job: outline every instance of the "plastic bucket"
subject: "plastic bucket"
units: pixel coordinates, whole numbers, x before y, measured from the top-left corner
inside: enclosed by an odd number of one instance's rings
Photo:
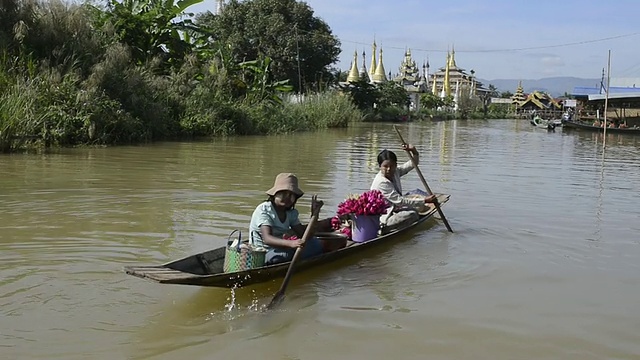
[[[380,215],[354,215],[353,217],[352,240],[355,242],[365,242],[373,239],[378,236],[378,231],[380,227]]]

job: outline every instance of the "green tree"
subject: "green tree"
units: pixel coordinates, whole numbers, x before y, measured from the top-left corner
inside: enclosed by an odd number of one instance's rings
[[[237,62],[249,61],[267,56],[273,60],[271,67],[272,75],[275,79],[289,79],[295,90],[300,91],[317,88],[316,83],[322,79],[331,79],[330,65],[337,61],[340,50],[340,41],[333,35],[329,25],[314,15],[313,11],[307,3],[294,0],[249,0],[245,1],[231,0],[220,15],[214,15],[209,12],[197,17],[196,24],[209,30],[212,40],[229,46]]]
[[[368,110],[373,109],[374,105],[379,102],[380,97],[380,93],[376,86],[367,82],[368,81],[360,80],[359,81],[350,83],[346,85],[341,86],[342,90],[350,96],[352,101],[357,108],[361,110]]]
[[[485,119],[488,115],[488,109],[491,102],[491,98],[493,97],[497,97],[498,93],[497,89],[494,85],[490,84],[488,90],[489,91],[482,92],[479,96],[482,102],[483,106],[483,112]]]
[[[420,99],[423,108],[434,110],[443,106],[444,106],[444,101],[438,96],[430,92],[428,92],[421,95],[421,101]]]
[[[380,108],[384,108],[392,106],[408,107],[410,103],[410,99],[408,94],[405,88],[399,84],[395,82],[391,81],[383,82],[377,85],[379,94],[379,98],[377,102]]]
[[[514,94],[509,91],[505,91],[500,93],[500,98],[511,98],[513,95]]]
[[[185,40],[182,35],[185,30],[198,31],[198,27],[194,27],[191,19],[180,19],[185,16],[194,16],[190,13],[186,13],[186,9],[195,4],[202,2],[204,0],[109,0],[106,11],[96,11],[96,19],[99,24],[108,27],[112,26],[115,31],[115,41],[125,43],[130,47],[134,61],[139,64],[158,56],[168,64],[176,66],[181,64],[185,55],[192,51],[192,44]]]

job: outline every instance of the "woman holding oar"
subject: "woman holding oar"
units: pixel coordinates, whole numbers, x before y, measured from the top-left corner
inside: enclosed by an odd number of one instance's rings
[[[301,224],[298,211],[295,207],[297,201],[304,193],[299,187],[297,177],[291,173],[280,173],[276,178],[273,187],[266,191],[269,198],[256,207],[253,213],[250,224],[250,243],[255,247],[263,247],[267,249],[265,260],[266,265],[278,263],[292,260],[297,248],[302,247],[301,258],[308,258],[322,253],[323,249],[319,239],[311,236],[305,243],[301,240],[307,226]],[[319,222],[313,227],[311,235],[316,231],[329,231],[331,227],[330,218]],[[312,202],[312,210],[317,207],[319,202],[313,197]]]
[[[377,159],[379,167],[379,171],[376,175],[371,186],[371,190],[377,190],[381,191],[386,199],[392,206],[388,212],[379,219],[384,226],[385,231],[390,231],[418,220],[418,214],[427,210],[427,204],[437,202],[435,195],[429,195],[420,190],[415,190],[404,195],[402,192],[401,177],[405,175],[415,168],[414,163],[410,160],[399,166],[397,163],[397,157],[395,153],[385,149],[379,153]],[[403,144],[402,146],[405,151],[409,152],[417,164],[419,158],[419,154],[415,147],[410,144]]]

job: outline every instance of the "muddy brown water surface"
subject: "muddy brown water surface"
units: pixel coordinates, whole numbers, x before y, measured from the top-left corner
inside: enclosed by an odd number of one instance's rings
[[[251,213],[280,171],[297,173],[306,194],[299,202],[302,216],[307,219],[310,196],[317,193],[325,202],[322,215],[330,215],[346,195],[367,190],[376,172],[376,153],[383,148],[395,149],[403,161],[407,159],[390,124],[362,124],[349,129],[269,137],[245,137],[207,142],[161,143],[144,146],[91,149],[63,149],[42,155],[0,155],[0,355],[4,359],[246,359],[257,356],[273,359],[634,359],[640,358],[640,211],[638,207],[640,184],[640,137],[609,134],[604,160],[602,156],[602,134],[534,129],[527,121],[502,120],[404,124],[399,126],[406,139],[419,148],[423,173],[434,191],[452,194],[443,210],[456,233],[448,233],[441,222],[433,219],[392,244],[294,276],[285,301],[276,312],[259,312],[278,288],[281,280],[237,291],[153,283],[124,274],[123,265],[161,263],[223,245],[232,229],[247,229]],[[422,186],[415,171],[402,179],[405,190]]]

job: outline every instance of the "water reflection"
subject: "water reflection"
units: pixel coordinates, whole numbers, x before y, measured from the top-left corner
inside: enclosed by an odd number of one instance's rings
[[[377,169],[376,154],[385,147],[394,150],[401,159],[406,159],[391,124],[363,124],[349,129],[270,137],[249,137],[190,143],[181,142],[103,149],[66,149],[42,155],[0,156],[0,313],[4,316],[0,329],[0,345],[6,358],[198,358],[255,356],[256,350],[275,358],[327,358],[353,354],[374,359],[390,357],[418,358],[428,354],[442,358],[495,357],[518,357],[525,353],[548,358],[577,358],[576,348],[583,349],[580,358],[631,358],[640,353],[640,339],[636,333],[640,320],[633,310],[640,299],[638,273],[640,218],[635,194],[640,187],[638,140],[634,137],[607,133],[606,157],[602,158],[602,134],[539,130],[522,121],[505,120],[399,124],[402,134],[421,151],[421,169],[433,190],[453,194],[444,210],[456,233],[450,233],[435,219],[396,242],[294,277],[283,308],[265,315],[259,311],[281,284],[277,281],[237,291],[154,284],[123,274],[122,265],[145,263],[160,263],[223,245],[227,235],[236,228],[244,230],[256,205],[263,200],[277,173],[286,170],[298,173],[305,194],[298,208],[307,217],[310,195],[316,193],[326,202],[322,213],[328,215],[347,194],[367,190]],[[402,178],[406,189],[422,187],[417,175]]]

